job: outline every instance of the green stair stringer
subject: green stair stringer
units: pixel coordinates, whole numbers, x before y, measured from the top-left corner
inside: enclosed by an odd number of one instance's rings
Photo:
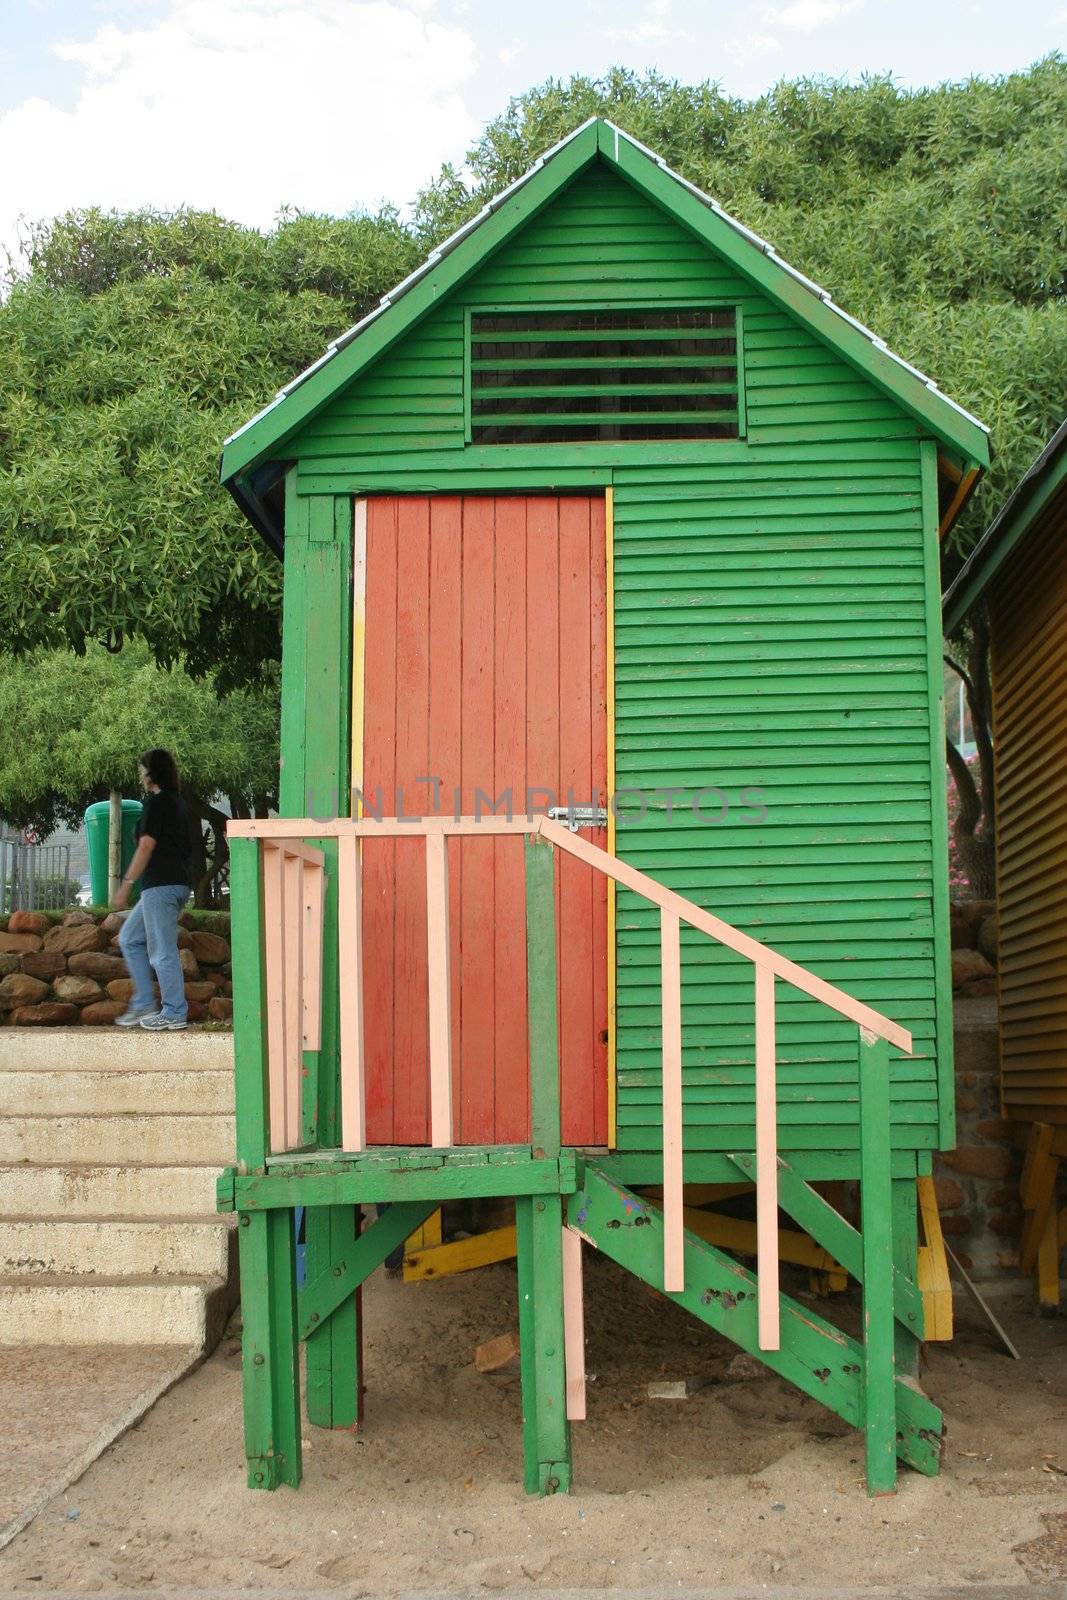
[[[760,1350],[757,1329],[757,1279],[736,1260],[687,1230],[685,1234],[685,1291],[668,1297],[855,1427],[864,1427],[863,1345],[789,1297],[781,1294],[781,1349],[773,1351]],[[567,1223],[591,1245],[663,1293],[663,1227],[662,1212],[585,1161],[578,1191],[567,1198]],[[897,1457],[925,1475],[934,1476],[939,1472],[943,1423],[940,1410],[905,1378],[896,1378]]]

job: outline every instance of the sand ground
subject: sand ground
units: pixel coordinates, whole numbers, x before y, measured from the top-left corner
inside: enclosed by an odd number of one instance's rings
[[[729,1375],[734,1349],[602,1258],[587,1260],[589,1421],[574,1428],[575,1493],[541,1501],[522,1493],[519,1382],[516,1367],[482,1376],[471,1365],[475,1344],[516,1326],[514,1266],[508,1264],[440,1282],[406,1285],[379,1272],[366,1288],[368,1415],[362,1435],[306,1429],[302,1489],[250,1494],[243,1483],[239,1339],[232,1335],[0,1554],[0,1590],[343,1589],[368,1596],[413,1589],[499,1589],[891,1586],[1039,1582],[1067,1579],[1067,1320],[1039,1320],[1022,1300],[997,1302],[1024,1359],[1011,1362],[965,1303],[959,1306],[956,1343],[929,1347],[922,1383],[949,1418],[943,1475],[936,1481],[903,1471],[897,1496],[869,1501],[863,1488],[862,1438],[775,1377]],[[650,1380],[694,1379],[689,1399],[650,1401]],[[830,1314],[846,1323],[857,1308],[834,1304]]]

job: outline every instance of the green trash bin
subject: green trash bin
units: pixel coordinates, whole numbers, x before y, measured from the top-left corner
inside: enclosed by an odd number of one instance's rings
[[[84,821],[93,904],[99,906],[108,905],[108,869],[109,843],[110,802],[102,801],[90,805],[84,814]],[[120,870],[124,874],[135,852],[135,828],[143,809],[141,801],[123,798],[122,803],[122,845]],[[136,900],[138,891],[135,886],[131,892],[130,904]]]

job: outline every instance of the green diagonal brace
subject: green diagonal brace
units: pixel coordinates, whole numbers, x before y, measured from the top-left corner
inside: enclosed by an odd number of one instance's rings
[[[756,1277],[733,1258],[685,1230],[685,1290],[670,1298],[855,1427],[864,1427],[863,1346],[806,1307],[781,1294],[781,1348],[776,1351],[761,1350],[758,1339]],[[663,1218],[659,1210],[599,1171],[593,1162],[585,1161],[583,1187],[566,1201],[567,1220],[590,1244],[663,1293]],[[896,1383],[897,1453],[906,1463],[930,1477],[939,1471],[942,1413],[927,1397],[901,1379]]]
[[[410,1236],[437,1209],[439,1202],[414,1201],[393,1203],[352,1245],[345,1254],[300,1291],[298,1296],[299,1336],[302,1341],[322,1326],[394,1249]]]
[[[778,1173],[778,1195],[780,1206],[859,1282],[863,1282],[862,1235],[786,1163],[780,1163]],[[896,1319],[918,1339],[924,1338],[924,1311],[921,1291],[903,1272],[894,1269],[894,1309]],[[730,1158],[746,1178],[755,1183],[755,1158],[752,1154],[738,1153]]]

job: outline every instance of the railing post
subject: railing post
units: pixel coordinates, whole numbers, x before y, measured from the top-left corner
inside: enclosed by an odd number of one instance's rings
[[[526,1487],[531,1493],[569,1492],[571,1475],[570,1437],[566,1390],[562,1200],[558,1194],[516,1199],[520,1308],[520,1327]],[[535,834],[524,840],[525,860],[528,1012],[532,1142],[535,1153],[553,1158],[559,1156],[561,1137],[559,1069],[554,854],[552,846]]]
[[[275,1153],[282,1153],[288,1148],[286,1110],[286,988],[284,974],[285,881],[282,846],[272,843],[264,846],[262,853],[263,897],[263,921],[262,928],[267,1048],[269,1071],[269,1149]],[[231,898],[236,898],[231,885]]]
[[[681,996],[680,919],[674,912],[660,909],[663,1147],[664,1289],[666,1293],[682,1293],[685,1286],[684,1249],[682,1055],[681,1048]]]
[[[863,1269],[864,1380],[867,1487],[871,1496],[892,1492],[896,1485],[896,1401],[895,1388],[890,1093],[887,1042],[861,1028],[859,1037],[858,1068],[861,1210]]]
[[[285,1119],[287,1148],[297,1148],[303,1143],[302,1123],[303,1051],[303,932],[305,916],[303,887],[304,865],[302,857],[283,851],[284,895],[284,928],[285,1050]]]
[[[362,877],[359,839],[353,833],[339,837],[337,846],[340,1092],[341,1100],[341,1148],[350,1152],[361,1152],[366,1146],[364,1013],[362,950]]]
[[[241,1215],[238,1236],[242,1289],[242,1354],[246,1456],[249,1488],[272,1488],[283,1482],[296,1486],[302,1473],[299,1403],[299,1347],[296,1324],[295,1283],[295,1246],[290,1209],[251,1211]],[[267,1007],[263,946],[264,912],[258,843],[251,839],[232,839],[230,865],[234,993],[234,1033],[237,1159],[239,1170],[252,1173],[264,1169],[273,1110],[268,1082]],[[266,859],[279,854],[275,851],[264,851]]]
[[[780,1343],[778,1220],[778,1171],[776,1109],[776,1041],[774,975],[769,968],[757,964],[755,968],[755,1103],[758,1339],[761,1350],[778,1350]]]
[[[449,904],[447,840],[442,833],[428,833],[426,837],[428,991],[431,1144],[437,1148],[449,1148],[453,1142],[452,1103],[452,1042]]]
[[[529,1060],[531,1103],[531,1130],[533,1146],[547,1156],[559,1156],[561,1136],[559,1065],[554,851],[552,845],[533,835],[525,837],[525,867]]]

